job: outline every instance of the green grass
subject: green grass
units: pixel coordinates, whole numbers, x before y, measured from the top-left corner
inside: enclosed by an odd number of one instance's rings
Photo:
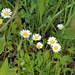
[[[0,74],[3,75],[7,75],[1,72],[4,72],[3,69],[6,69],[5,72],[6,73],[9,75],[11,71],[12,75],[73,75],[75,70],[74,71],[74,66],[75,42],[75,21],[74,23],[75,17],[75,1],[73,0],[21,0],[19,3],[19,0],[15,1],[7,0],[3,0],[1,1],[0,2],[0,13],[3,8],[9,8],[12,10],[13,14],[11,18],[9,19],[5,19],[0,16],[1,19],[3,19],[3,23],[1,24],[0,25],[0,45],[2,45],[3,46],[0,46],[1,51],[0,52]],[[51,47],[47,44],[47,39],[51,36],[52,36],[56,37],[58,41],[61,46],[62,47],[60,52],[56,53],[52,51]],[[35,33],[41,34],[42,38],[40,42],[42,42],[44,46],[43,47],[41,50],[36,48],[36,42],[32,40],[32,35]],[[21,30],[24,30],[22,29],[31,30],[29,31],[33,34],[29,37],[31,38],[26,39],[24,38],[19,34]],[[65,27],[61,30],[60,30],[57,28],[57,24],[63,24],[64,26]],[[6,62],[7,66],[4,66]],[[3,45],[2,44],[3,42]]]

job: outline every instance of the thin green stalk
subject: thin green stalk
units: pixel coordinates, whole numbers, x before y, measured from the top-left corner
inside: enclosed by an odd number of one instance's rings
[[[6,0],[7,4],[8,3],[13,9],[14,7],[10,2]]]
[[[24,0],[25,4],[26,7],[26,0]]]
[[[66,23],[66,20],[68,8],[67,7],[65,10],[65,13],[64,24]],[[67,0],[66,7],[69,5],[68,4],[68,0]]]
[[[73,6],[74,0],[72,0],[71,5],[71,6],[68,18],[69,19],[71,15]]]
[[[20,75],[20,60],[19,51],[17,51],[18,63],[18,75]]]
[[[28,53],[27,49],[26,40],[25,38],[24,43],[25,52]]]
[[[70,18],[69,18],[64,27],[65,28],[69,23],[71,19],[75,14],[75,11]],[[62,30],[63,30],[63,29],[62,28]]]
[[[59,2],[56,9],[55,10],[53,16],[55,15],[62,1],[63,0],[59,0]]]
[[[19,38],[19,44],[17,44],[17,51],[18,63],[18,75],[21,75],[20,72],[21,74],[20,69],[20,53],[18,52],[20,52],[23,41],[23,40],[22,36],[20,40]]]
[[[5,60],[6,52],[8,44],[8,43],[10,32],[12,25],[12,20],[11,23],[9,27],[7,39],[6,44],[4,56],[3,61]]]

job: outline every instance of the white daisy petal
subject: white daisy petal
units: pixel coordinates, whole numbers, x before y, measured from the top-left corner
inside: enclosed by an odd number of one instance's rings
[[[21,32],[20,30],[20,35],[24,37],[25,38],[29,38],[29,37],[31,34],[29,30],[22,30]]]
[[[58,24],[57,26],[61,31],[64,26],[63,25],[63,24]]]
[[[57,43],[57,41],[55,37],[48,37],[50,38],[46,41],[48,41],[47,44],[51,45],[51,46],[56,43]]]
[[[52,48],[53,52],[59,52],[61,49],[61,47],[59,43],[54,43],[56,44],[53,44]]]
[[[33,34],[33,35],[32,39],[36,41],[42,40],[41,39],[41,35],[37,34]]]
[[[1,13],[2,17],[4,14],[5,13]]]
[[[12,14],[11,10],[8,8],[6,8],[2,10],[1,15],[3,18],[11,18],[11,14]]]
[[[11,12],[8,14],[11,15],[13,13]]]
[[[36,46],[39,50],[40,49],[43,47],[43,44],[39,42],[38,42]]]
[[[8,9],[9,12],[12,10]]]
[[[2,12],[5,12],[5,9],[3,9]]]

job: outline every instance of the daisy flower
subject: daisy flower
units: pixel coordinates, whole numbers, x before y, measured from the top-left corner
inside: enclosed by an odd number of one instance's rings
[[[0,20],[0,24],[2,24],[3,20],[1,18]]]
[[[59,52],[61,49],[61,47],[59,43],[54,43],[56,44],[53,44],[52,48],[53,52]]]
[[[33,34],[33,35],[32,39],[36,41],[41,40],[41,35],[37,34]]]
[[[43,44],[39,42],[38,42],[36,46],[39,50],[40,49],[43,47]]]
[[[8,8],[6,8],[2,10],[1,15],[2,17],[6,18],[10,18],[12,13],[10,9]]]
[[[60,30],[64,27],[63,24],[58,24],[57,26]]]
[[[48,41],[47,44],[52,45],[56,43],[57,43],[57,41],[55,37],[48,37],[50,38],[46,41]]]
[[[29,37],[31,34],[32,33],[28,30],[22,30],[20,33],[20,35],[24,37],[25,38],[29,38]]]

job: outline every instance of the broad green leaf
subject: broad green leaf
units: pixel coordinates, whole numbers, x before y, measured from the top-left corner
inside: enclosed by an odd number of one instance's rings
[[[1,39],[0,37],[0,55],[4,49],[5,45],[5,37],[4,35]]]
[[[48,6],[48,4],[49,0],[46,0],[46,6]]]
[[[40,22],[42,22],[42,17],[45,11],[45,0],[38,0],[38,5],[40,17]]]
[[[12,48],[12,42],[10,40],[8,43],[8,48],[11,52]]]
[[[57,75],[60,75],[61,69],[61,67],[58,67],[57,70]]]
[[[59,58],[60,60],[61,54],[59,53],[54,53],[53,58]]]
[[[43,40],[43,44],[44,46],[47,42],[47,39],[45,37]]]
[[[62,37],[66,39],[75,39],[75,16],[72,20],[71,24],[69,28],[66,28],[63,30]]]
[[[60,61],[62,65],[66,65],[69,60],[71,60],[69,55],[65,56],[63,56],[60,60]]]
[[[24,50],[20,50],[20,54],[23,59],[24,54]]]
[[[17,68],[9,69],[8,68],[8,60],[7,57],[3,64],[0,70],[0,75],[16,75],[16,72]]]
[[[7,57],[3,64],[0,71],[0,75],[7,75],[8,66],[8,62]]]
[[[69,52],[75,54],[75,48],[73,47],[72,47],[68,49]]]
[[[71,40],[75,39],[75,29],[72,29],[71,27],[69,28],[65,28],[67,29],[63,30],[62,37],[66,39],[73,39]]]
[[[17,50],[20,51],[23,40],[22,38],[17,46]]]
[[[43,59],[41,54],[43,53],[40,51],[37,53],[37,59],[39,67],[43,62]]]
[[[50,70],[50,68],[52,65],[51,61],[49,59],[49,61],[46,66],[45,69],[46,70]]]
[[[25,57],[26,62],[30,62],[30,57],[26,52]]]
[[[44,62],[45,63],[49,58],[49,51],[47,51],[43,54]]]
[[[6,74],[7,75],[16,75],[16,72],[14,71],[15,70],[9,69]]]
[[[33,40],[31,39],[29,40],[28,40],[31,46],[32,44],[33,46]]]

